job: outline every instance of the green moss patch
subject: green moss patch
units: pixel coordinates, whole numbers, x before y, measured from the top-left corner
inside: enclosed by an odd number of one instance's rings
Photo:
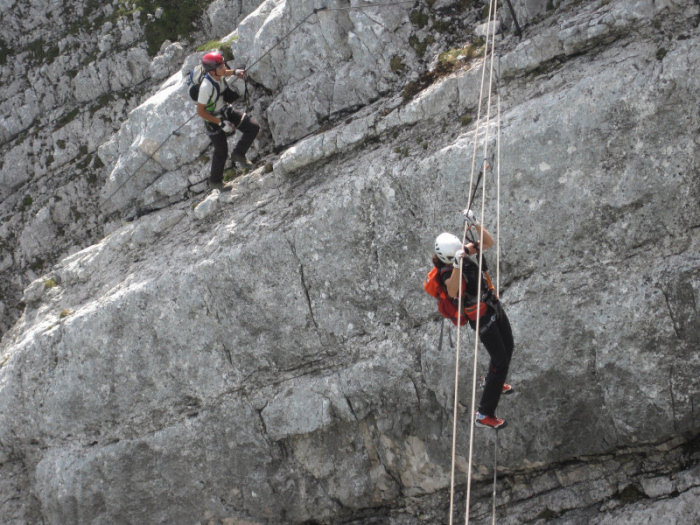
[[[149,54],[153,56],[157,54],[165,40],[175,41],[185,38],[189,38],[195,29],[194,24],[198,23],[210,2],[205,0],[173,0],[166,2],[159,0],[133,0],[119,6],[119,14],[123,16],[139,10],[143,15],[154,14],[159,7],[163,9],[161,16],[148,22],[145,16],[142,20],[146,23],[145,33]]]
[[[448,51],[441,53],[438,58],[438,62],[434,70],[422,74],[417,81],[409,83],[404,89],[402,96],[406,100],[410,100],[417,94],[441,78],[461,68],[469,65],[471,59],[481,55],[484,48],[484,44],[482,40],[478,40],[462,48],[452,49]]]

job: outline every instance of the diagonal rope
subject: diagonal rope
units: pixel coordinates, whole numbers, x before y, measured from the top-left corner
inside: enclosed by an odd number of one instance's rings
[[[388,1],[386,2],[369,4],[369,3],[354,6],[336,7],[326,7],[318,9],[318,11],[341,11],[358,9],[362,10],[362,9],[388,6],[406,4],[413,4],[417,3],[417,0],[398,0],[396,1]]]
[[[354,10],[363,10],[369,8],[383,7],[410,3],[412,4],[416,2],[416,0],[398,0],[398,1],[373,4],[366,4],[353,6],[339,7],[326,7],[316,8],[297,24],[276,43],[250,65],[245,68],[247,71],[253,67],[269,54],[310,18],[314,15],[323,12]],[[377,22],[372,19],[369,19],[375,22]]]
[[[304,18],[298,23],[272,46],[264,53],[250,65],[245,67],[246,72],[251,69],[268,55],[302,25],[312,16],[317,13],[326,9],[327,8],[322,8],[318,9],[315,9]]]
[[[124,180],[109,196],[104,199],[103,203],[105,203],[117,194],[125,184],[131,180],[143,167],[147,162],[153,158],[156,154],[165,144],[170,138],[172,136],[179,136],[179,131],[194,118],[196,114],[190,117],[181,125],[173,131],[171,133],[136,169],[133,173],[128,175]]]

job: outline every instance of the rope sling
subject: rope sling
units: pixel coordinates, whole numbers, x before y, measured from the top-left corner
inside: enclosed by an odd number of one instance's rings
[[[486,125],[483,160],[477,184],[483,175],[484,181],[482,188],[480,225],[484,223],[486,196],[486,176],[491,169],[488,159],[488,150],[491,113],[491,95],[493,87],[493,71],[495,59],[495,32],[497,16],[497,0],[490,0],[486,36],[485,56],[483,61],[480,90],[474,136],[474,145],[471,166],[467,210],[471,210],[477,188],[472,192],[478,147],[478,140],[481,121],[481,112],[484,96],[484,88],[487,63],[490,63],[489,72]],[[453,416],[452,460],[451,467],[449,524],[453,525],[455,478],[459,383],[459,366],[461,347],[461,333],[462,297],[463,259],[460,259],[457,335],[455,355],[455,370]],[[476,394],[479,333],[481,318],[477,316],[475,330],[471,406],[471,417],[466,497],[465,525],[469,524],[474,438],[474,421]],[[498,100],[497,147],[497,216],[496,239],[497,263],[496,294],[498,295],[500,280],[500,108],[500,96]],[[496,510],[497,456],[494,450],[493,522],[495,524]],[[483,253],[480,249],[478,255],[479,276],[484,268]],[[466,243],[469,226],[465,221],[462,239],[462,245]],[[482,296],[482,280],[478,279],[477,298]],[[480,233],[479,243],[483,246],[483,227]],[[494,445],[497,447],[497,437]]]

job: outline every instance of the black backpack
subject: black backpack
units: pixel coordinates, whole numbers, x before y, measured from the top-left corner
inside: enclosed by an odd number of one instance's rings
[[[221,94],[219,83],[213,80],[204,69],[202,65],[198,65],[190,71],[187,83],[189,86],[189,94],[192,100],[196,102],[198,101],[199,92],[201,84],[206,77],[212,84],[216,92],[216,97],[214,103],[222,94],[226,103],[232,103],[240,97],[240,95],[229,87],[227,86]]]
[[[214,87],[216,92],[216,100],[220,95],[220,89],[218,83],[213,80],[207,73],[202,65],[198,65],[190,71],[187,83],[189,86],[189,94],[192,100],[198,101],[199,91],[202,81],[207,77]]]

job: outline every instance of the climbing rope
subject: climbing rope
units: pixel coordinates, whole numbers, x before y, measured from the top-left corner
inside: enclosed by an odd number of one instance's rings
[[[411,3],[412,4],[416,3],[416,0],[397,0],[397,1],[372,4],[365,4],[353,6],[337,7],[329,7],[325,6],[318,8],[316,8],[298,23],[287,33],[282,37],[271,47],[250,65],[245,67],[246,72],[250,70],[285,40],[288,38],[312,16],[322,12],[358,10],[362,11],[365,9],[398,5]]]
[[[467,211],[471,210],[479,183],[483,177],[480,224],[484,224],[486,192],[486,174],[492,168],[488,158],[489,128],[488,124],[491,118],[491,95],[493,87],[493,67],[495,59],[495,30],[497,15],[496,0],[490,0],[486,37],[486,44],[482,72],[474,136],[474,145],[471,166]],[[461,342],[461,331],[462,299],[463,259],[460,259],[457,335],[455,366],[452,454],[450,494],[450,509],[449,524],[453,524],[456,446],[458,393],[459,383],[459,362]],[[470,419],[469,459],[468,463],[465,524],[469,524],[474,434],[474,422],[476,391],[479,334],[481,318],[477,316],[475,327],[474,354]],[[486,120],[487,126],[484,141],[483,162],[475,185],[474,178],[478,146],[478,140],[481,121],[481,109],[483,104],[486,69],[490,56],[490,62]],[[478,250],[479,276],[484,268],[483,250]],[[462,244],[466,243],[469,225],[465,220],[462,240]],[[477,298],[482,298],[482,280],[478,279]],[[483,245],[483,227],[480,232],[479,245]],[[499,237],[500,228],[498,216],[496,236]],[[500,146],[497,150],[498,161],[500,165]],[[500,202],[500,184],[498,190],[498,199]],[[494,496],[494,521],[495,519],[495,494]],[[497,252],[501,245],[497,244]],[[489,53],[489,36],[490,40],[490,54]]]
[[[489,6],[489,12],[487,29],[486,50],[488,55],[489,37],[491,33],[491,48],[486,123],[487,121],[486,132],[484,140],[484,159],[488,158],[489,135],[490,129],[489,123],[491,118],[491,97],[493,86],[493,68],[495,60],[495,29],[497,17],[497,0],[491,0]],[[472,386],[472,394],[470,436],[468,471],[465,518],[465,525],[469,525],[470,511],[472,470],[474,438],[474,415],[475,411],[479,338],[475,334]],[[486,197],[486,181],[483,182],[482,189],[481,216],[480,223],[484,225]],[[479,276],[484,266],[483,251],[479,249]],[[478,280],[477,297],[480,298],[482,293],[482,279]],[[475,333],[479,334],[480,329],[481,317],[477,315]],[[479,242],[482,247],[484,231],[482,226]],[[475,153],[478,139],[475,135]],[[466,239],[467,226],[466,222],[464,233]],[[486,58],[483,66],[485,71]],[[500,201],[500,195],[496,198]]]
[[[332,8],[328,7],[323,8],[322,10],[329,11],[337,11],[358,9],[362,9],[380,7],[395,5],[406,4],[413,4],[417,3],[417,0],[398,0],[398,1],[368,4],[363,4],[354,6],[336,7]]]
[[[182,124],[169,135],[139,166],[136,170],[125,179],[104,201],[105,203],[117,194],[126,183],[133,178],[148,161],[152,159],[155,155],[170,138],[172,136],[179,136],[179,131],[197,115],[195,114],[191,116]]]
[[[478,359],[478,348],[481,317],[477,315],[475,330],[472,388],[472,399],[470,415],[470,435],[467,490],[466,498],[465,525],[469,525],[470,512],[474,433],[474,418],[476,398],[477,371]],[[497,15],[497,0],[491,0],[489,6],[489,12],[487,29],[486,50],[488,54],[489,34],[491,32],[491,50],[487,109],[487,123],[484,144],[484,158],[488,158],[489,133],[490,129],[488,125],[490,120],[491,98],[493,83],[493,67],[495,59],[495,23]],[[480,223],[484,225],[486,197],[486,180],[482,186],[481,218]],[[479,250],[479,276],[483,268],[483,250]],[[477,297],[479,301],[482,293],[482,279],[478,279]],[[484,233],[483,225],[480,234],[480,246],[483,246],[483,237]],[[465,222],[464,235],[466,239],[467,226]],[[475,152],[478,137],[475,135]],[[485,56],[484,71],[486,62]]]
[[[278,46],[285,40],[310,18],[315,14],[326,9],[325,7],[321,8],[315,9],[297,24],[286,34],[281,38],[271,47],[250,65],[245,67],[246,73],[256,65],[263,59],[268,55]]]
[[[496,164],[497,172],[497,196],[500,196],[497,199],[496,252],[496,293],[497,297],[500,297],[500,197],[501,193],[500,178],[500,151],[501,129],[501,107],[500,90],[498,90],[497,95],[497,160]],[[500,80],[500,73],[499,75],[499,82]]]
[[[493,479],[492,502],[492,525],[495,525],[496,521],[496,506],[497,484],[497,462],[498,440],[498,430],[496,433],[494,444],[494,456]]]

